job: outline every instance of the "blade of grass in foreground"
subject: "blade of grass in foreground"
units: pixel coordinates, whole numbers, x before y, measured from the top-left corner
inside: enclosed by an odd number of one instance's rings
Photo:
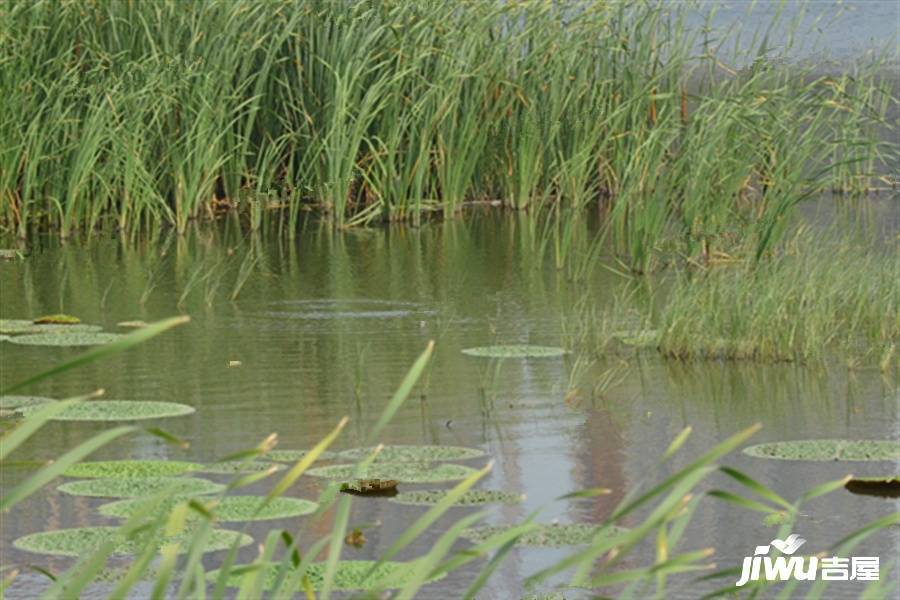
[[[75,368],[122,352],[148,340],[174,327],[188,322],[191,318],[187,316],[179,316],[160,321],[128,334],[117,340],[81,354],[70,360],[53,367],[3,390],[0,394],[5,395]]]

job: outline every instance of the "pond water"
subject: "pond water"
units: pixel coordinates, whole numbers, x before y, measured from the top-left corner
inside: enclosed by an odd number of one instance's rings
[[[189,451],[178,450],[148,435],[132,435],[98,452],[93,458],[149,458],[208,461],[242,450],[277,431],[280,448],[309,448],[346,415],[351,419],[338,446],[345,449],[361,443],[404,373],[432,339],[436,349],[427,385],[418,389],[382,435],[386,443],[463,445],[484,449],[495,465],[479,487],[526,493],[524,504],[492,508],[487,523],[513,524],[541,506],[540,522],[601,522],[630,488],[661,479],[728,436],[758,421],[764,426],[753,442],[813,438],[897,438],[897,393],[876,369],[809,368],[793,365],[670,362],[627,348],[582,370],[573,357],[505,360],[495,375],[494,362],[461,353],[467,347],[505,343],[562,345],[578,322],[572,317],[575,305],[586,297],[593,307],[611,303],[624,283],[612,272],[589,284],[570,282],[536,254],[526,219],[497,213],[458,222],[337,232],[310,224],[294,242],[276,235],[246,240],[232,222],[191,235],[134,243],[111,239],[62,246],[53,238],[34,240],[28,260],[0,263],[0,318],[22,318],[63,311],[115,331],[117,322],[190,313],[191,322],[115,359],[81,368],[34,387],[29,393],[61,398],[105,387],[107,399],[177,401],[197,408],[195,414],[159,421],[158,425],[192,443]],[[66,496],[51,487],[3,516],[1,561],[61,570],[72,562],[19,552],[11,542],[21,535],[49,529],[115,523],[96,513],[104,499]],[[759,515],[708,498],[702,503],[688,531],[685,549],[715,547],[718,568],[734,567],[776,533]],[[897,508],[895,501],[839,491],[808,503],[795,529],[813,552],[823,551],[840,537]],[[726,460],[792,500],[813,485],[844,476],[888,474],[895,467],[888,463],[811,463],[761,460],[734,453]],[[376,558],[424,508],[399,506],[384,499],[356,499],[350,525],[381,524],[364,532],[368,542],[362,549],[345,548],[344,558]],[[570,550],[524,548],[513,551],[480,598],[518,598],[524,578]],[[18,463],[51,458],[106,427],[98,423],[51,422],[12,458]],[[76,349],[1,344],[0,384],[10,384],[77,353]],[[484,563],[477,563],[423,590],[422,597],[457,598]],[[855,552],[891,562],[900,539],[894,531],[875,534]],[[399,557],[407,560],[427,551],[443,528],[472,509],[458,508]],[[9,598],[32,598],[45,584],[42,575],[24,572],[9,591]],[[674,436],[688,424],[694,431],[680,455],[660,468],[657,463]],[[230,299],[237,273],[251,251],[258,261],[234,303]],[[598,486],[612,489],[612,494],[592,499],[554,501],[567,492]],[[322,480],[304,476],[287,495],[315,499]],[[301,518],[254,523],[249,530],[259,542],[270,527],[297,528]],[[685,583],[667,597],[694,598],[722,583]],[[0,484],[4,493],[29,470],[16,465],[4,468]],[[614,367],[618,383],[596,395],[589,392]],[[831,587],[832,597],[856,596],[859,586]],[[653,547],[645,545],[636,557],[652,560]],[[240,556],[252,560],[257,550],[247,547]],[[483,466],[487,458],[467,461],[471,466]],[[97,586],[92,597],[103,597],[105,588]],[[246,492],[268,489],[264,482]]]

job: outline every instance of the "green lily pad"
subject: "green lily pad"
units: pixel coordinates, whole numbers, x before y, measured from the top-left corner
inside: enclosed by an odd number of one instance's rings
[[[73,332],[27,334],[16,336],[10,339],[9,342],[24,345],[51,346],[65,346],[69,347],[103,345],[113,342],[121,338],[120,334],[88,332],[81,331]],[[56,327],[78,327],[75,325],[70,326],[53,326]]]
[[[744,453],[753,457],[786,460],[826,461],[884,461],[900,459],[900,442],[887,440],[848,440],[824,439],[822,440],[808,440],[765,443],[745,448]]]
[[[845,488],[853,494],[867,495],[891,498],[896,498],[900,497],[900,476],[896,475],[890,476],[855,477],[846,483]]]
[[[175,476],[200,469],[202,465],[195,463],[180,461],[154,460],[113,460],[111,461],[99,461],[78,463],[68,468],[63,474],[68,477],[87,478],[132,478],[165,477]]]
[[[169,478],[165,477],[147,477],[145,478],[126,478],[92,479],[69,482],[61,485],[57,489],[62,492],[72,495],[83,496],[121,498],[129,498],[144,497],[163,492],[176,496],[214,494],[224,490],[225,486],[205,479],[182,477]]]
[[[50,398],[34,396],[23,396],[10,395],[6,396],[0,396],[0,409],[12,410],[41,405],[55,401],[54,399]]]
[[[68,407],[60,413],[53,417],[54,420],[71,421],[113,421],[151,419],[186,415],[195,412],[195,408],[182,404],[169,402],[100,400],[79,402]],[[21,409],[26,415],[37,410],[40,406],[32,406]]]
[[[114,527],[83,527],[43,532],[27,535],[14,541],[13,545],[18,549],[35,553],[68,556],[83,556],[97,549],[115,535],[118,529]],[[241,547],[252,543],[252,538],[239,532],[226,530],[212,530],[205,548],[207,552],[229,549],[238,541]],[[126,540],[114,550],[114,554],[125,555],[133,554],[141,548],[143,540]],[[184,542],[179,549],[183,552],[189,548],[190,532],[167,539],[161,537],[158,542],[160,546],[164,543]]]
[[[11,336],[3,334],[0,334],[0,342],[10,340],[11,338]]]
[[[476,448],[430,445],[389,445],[383,447],[376,458],[377,461],[392,462],[416,462],[465,460],[484,456],[484,451]],[[346,460],[363,460],[373,452],[375,448],[355,448],[338,453],[340,458]]]
[[[255,473],[270,470],[276,471],[285,469],[286,466],[270,462],[256,461],[226,461],[222,462],[211,463],[204,465],[200,465],[198,470],[205,473],[218,474],[232,474]]]
[[[33,323],[39,325],[44,324],[67,325],[74,325],[81,324],[80,318],[74,316],[63,314],[54,314],[40,317],[33,320]]]
[[[415,568],[414,563],[386,561],[373,570],[377,563],[373,561],[338,561],[332,589],[337,590],[364,590],[395,589],[403,586],[412,578]],[[304,574],[314,591],[320,589],[324,583],[325,563],[311,563]],[[264,576],[264,589],[271,589],[276,580],[280,565],[272,565],[266,569]],[[230,587],[239,587],[247,573],[239,573],[228,577],[227,582]],[[219,570],[214,570],[206,574],[209,581],[216,581],[219,576]],[[430,582],[440,579],[442,575],[428,580]],[[247,565],[236,565],[235,570]]]
[[[276,497],[260,509],[260,505],[267,499],[263,496],[227,496],[212,500],[209,510],[218,521],[229,522],[258,521],[294,517],[309,514],[315,511],[319,505],[308,500],[286,497]],[[146,502],[146,498],[132,498],[104,504],[98,509],[101,515],[126,519],[132,517]],[[169,501],[162,503],[160,509],[167,512],[179,501],[184,500],[183,496],[173,498]]]
[[[473,468],[461,465],[447,463],[436,465],[432,465],[425,463],[385,463],[379,462],[370,465],[356,474],[355,471],[356,465],[348,464],[342,464],[313,468],[308,471],[309,475],[327,478],[338,481],[353,481],[357,479],[383,479],[409,483],[426,483],[452,481],[463,479],[476,472]]]
[[[474,506],[490,504],[498,504],[513,505],[523,502],[524,495],[498,490],[471,490],[464,493],[453,505],[458,506]],[[400,493],[391,500],[396,503],[408,505],[434,505],[446,497],[448,490],[414,490]]]
[[[517,540],[516,545],[552,547],[560,547],[574,545],[582,545],[591,543],[601,527],[585,524],[545,524],[523,535]],[[516,526],[477,526],[464,531],[460,536],[476,543],[483,542],[492,536],[512,528]],[[622,533],[624,529],[617,527],[611,527],[610,532],[611,537]]]
[[[498,346],[475,347],[462,350],[463,353],[471,356],[497,358],[523,358],[546,357],[557,357],[568,353],[563,348],[555,347],[531,345],[496,345]]]
[[[282,450],[273,450],[263,455],[266,459],[278,462],[290,462],[295,463],[304,458],[309,454],[309,450],[280,449]],[[335,452],[323,451],[316,460],[333,460],[336,456]]]
[[[56,324],[50,323],[38,324],[31,320],[17,319],[0,319],[0,333],[9,335],[24,334],[76,333],[93,333],[102,331],[102,327],[97,325],[84,324],[80,323],[74,324]]]

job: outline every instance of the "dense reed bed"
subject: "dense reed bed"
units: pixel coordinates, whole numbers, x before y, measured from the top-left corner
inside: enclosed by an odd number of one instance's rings
[[[827,187],[856,192],[885,184],[874,179],[896,150],[881,142],[886,113],[897,101],[876,60],[842,76],[817,75],[811,67],[786,63],[768,49],[766,35],[751,41],[752,56],[725,56],[734,34],[712,35],[684,23],[686,4],[602,2],[339,2],[320,0],[215,1],[25,0],[0,6],[0,203],[0,222],[24,237],[33,226],[50,226],[65,235],[108,225],[131,231],[171,226],[183,233],[191,219],[209,219],[224,210],[237,210],[256,229],[266,208],[284,208],[293,233],[300,212],[314,206],[340,227],[388,219],[418,222],[429,212],[455,215],[467,201],[492,200],[517,209],[548,205],[563,209],[599,204],[607,213],[609,239],[637,270],[652,268],[656,251],[671,239],[688,254],[708,255],[729,246],[732,238],[751,239],[760,257],[778,239],[787,213],[801,200]]]

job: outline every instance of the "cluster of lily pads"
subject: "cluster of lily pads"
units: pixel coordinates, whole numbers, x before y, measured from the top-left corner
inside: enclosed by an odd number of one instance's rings
[[[66,315],[50,315],[31,320],[19,319],[0,319],[0,340],[21,345],[56,346],[89,346],[106,344],[121,338],[120,334],[104,332],[101,326],[82,323],[79,318]]]

